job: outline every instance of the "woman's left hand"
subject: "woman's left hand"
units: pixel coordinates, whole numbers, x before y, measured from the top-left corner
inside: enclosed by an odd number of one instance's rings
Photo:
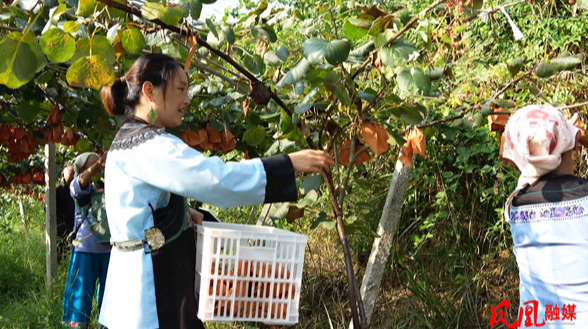
[[[195,224],[202,225],[202,223],[204,215],[196,210],[192,208],[188,208],[188,214],[192,220]]]

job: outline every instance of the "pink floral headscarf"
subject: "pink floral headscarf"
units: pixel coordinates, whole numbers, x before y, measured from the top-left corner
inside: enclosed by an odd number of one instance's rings
[[[574,149],[577,135],[580,130],[571,123],[569,123],[560,111],[549,105],[531,105],[522,108],[512,115],[505,127],[505,140],[502,152],[502,157],[513,161],[521,172],[517,188],[521,188],[528,184],[533,184],[542,176],[556,169],[561,164],[561,156],[564,152]]]

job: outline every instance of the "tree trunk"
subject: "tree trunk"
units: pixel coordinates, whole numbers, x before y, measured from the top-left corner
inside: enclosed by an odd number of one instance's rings
[[[55,143],[50,143],[45,145],[45,180],[46,184],[45,191],[45,203],[46,225],[46,284],[48,289],[50,289],[53,280],[57,274],[57,259],[56,240],[57,236],[56,227],[56,175],[55,152]]]
[[[367,322],[369,324],[370,320],[378,294],[378,292],[394,240],[397,230],[402,207],[413,165],[405,167],[397,160],[393,177],[391,181],[386,200],[380,220],[377,231],[379,237],[374,240],[369,260],[360,290],[362,299],[364,303]],[[353,328],[353,323],[351,323],[349,328]]]

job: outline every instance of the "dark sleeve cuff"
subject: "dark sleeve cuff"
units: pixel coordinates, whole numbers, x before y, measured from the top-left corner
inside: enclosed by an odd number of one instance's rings
[[[266,174],[267,182],[264,203],[285,202],[296,201],[298,196],[294,173],[294,169],[290,158],[286,155],[279,155],[265,158],[261,158]]]

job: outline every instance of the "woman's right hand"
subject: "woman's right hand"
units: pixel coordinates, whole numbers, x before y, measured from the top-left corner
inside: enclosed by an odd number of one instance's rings
[[[313,173],[323,173],[329,171],[334,164],[334,162],[329,153],[323,151],[306,149],[308,150],[305,150],[294,152],[287,155],[289,156],[295,171]]]

